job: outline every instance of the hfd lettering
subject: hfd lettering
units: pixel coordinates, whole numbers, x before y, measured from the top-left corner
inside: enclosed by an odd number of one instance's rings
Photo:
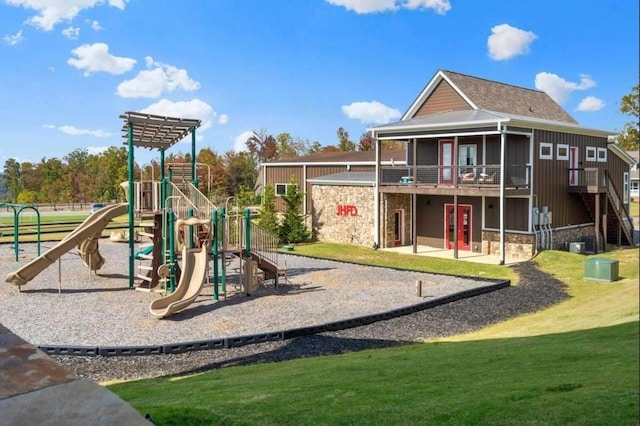
[[[338,205],[337,208],[337,215],[340,216],[357,216],[358,210],[356,206],[354,205]]]

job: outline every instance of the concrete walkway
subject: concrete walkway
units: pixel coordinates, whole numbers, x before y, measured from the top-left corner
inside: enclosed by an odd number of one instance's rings
[[[0,414],[0,425],[135,425],[148,426],[150,423],[128,404],[108,390],[87,379],[79,379],[52,360],[45,354],[0,324]]]
[[[450,249],[436,248],[423,245],[418,245],[415,254],[413,251],[413,246],[405,246],[381,249],[384,251],[394,252],[404,254],[412,254],[421,256],[454,260],[454,250]],[[497,255],[491,255],[468,251],[458,250],[458,260],[477,263],[499,265],[500,261],[500,257]],[[505,262],[506,265],[511,265],[526,261],[529,259],[519,259],[506,257]]]

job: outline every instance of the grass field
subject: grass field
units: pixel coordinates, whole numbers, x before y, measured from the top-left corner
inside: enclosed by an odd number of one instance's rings
[[[619,260],[621,280],[613,283],[596,283],[581,279],[584,256],[565,252],[545,251],[535,258],[540,267],[566,283],[571,299],[556,306],[492,326],[475,333],[420,344],[316,358],[220,369],[188,377],[150,379],[113,385],[109,387],[143,413],[150,413],[158,425],[253,424],[338,425],[362,424],[391,425],[420,424],[509,424],[638,425],[639,409],[638,248],[600,255]],[[335,255],[346,248],[318,247]],[[408,264],[413,262],[398,254],[396,261]],[[479,265],[466,264],[469,271]]]

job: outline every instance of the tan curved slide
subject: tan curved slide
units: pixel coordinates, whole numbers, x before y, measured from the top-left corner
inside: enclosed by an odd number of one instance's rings
[[[8,274],[5,278],[6,282],[13,283],[20,286],[25,284],[30,281],[41,272],[63,255],[75,247],[79,247],[83,259],[88,266],[91,265],[91,270],[99,269],[105,261],[97,251],[97,240],[108,223],[114,218],[122,215],[128,213],[128,204],[124,203],[122,204],[116,204],[107,206],[92,214],[88,218],[56,245],[40,256],[34,259],[17,270]]]
[[[182,251],[182,263],[180,280],[177,287],[173,293],[165,297],[153,301],[149,307],[151,314],[159,318],[167,317],[185,308],[193,302],[201,292],[205,279],[208,260],[207,244],[201,248],[188,250],[185,245]]]

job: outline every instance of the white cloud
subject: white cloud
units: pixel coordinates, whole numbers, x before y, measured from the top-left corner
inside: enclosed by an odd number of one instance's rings
[[[491,28],[492,35],[489,36],[487,42],[490,57],[495,60],[505,60],[510,59],[515,56],[528,53],[531,44],[538,36],[532,32],[519,29],[506,24],[501,24]]]
[[[81,28],[77,27],[69,26],[70,27],[64,29],[61,31],[62,35],[71,40],[75,40],[79,37],[80,29]]]
[[[161,100],[141,110],[144,113],[165,116],[195,119],[201,120],[201,127],[197,130],[202,131],[212,126],[217,114],[209,104],[198,99],[194,99],[190,101],[173,102],[166,99]]]
[[[103,146],[99,147],[88,147],[86,148],[89,155],[98,155],[108,150],[110,148],[107,146]]]
[[[19,30],[16,34],[12,35],[8,34],[3,37],[3,41],[7,44],[12,46],[16,45],[24,40],[23,34],[23,30]]]
[[[408,0],[404,6],[408,9],[433,9],[437,13],[442,15],[449,11],[451,7],[449,0]]]
[[[84,21],[95,31],[98,32],[104,30],[104,29],[99,22],[100,21],[94,20],[90,20],[88,19]]]
[[[48,68],[49,71],[54,72],[55,72],[56,69],[54,68],[56,67],[50,66]]]
[[[357,119],[366,124],[385,124],[401,117],[401,113],[399,110],[391,108],[377,101],[373,101],[371,102],[355,102],[349,105],[343,105],[342,108],[343,113],[350,119]]]
[[[336,6],[341,6],[360,14],[374,13],[392,11],[401,9],[420,10],[431,9],[440,14],[444,14],[451,9],[450,0],[325,0],[329,3]]]
[[[78,58],[68,58],[67,63],[81,70],[85,70],[84,75],[88,76],[95,72],[107,72],[111,74],[119,75],[131,70],[137,61],[131,58],[120,57],[114,56],[109,53],[109,46],[104,43],[96,43],[91,45],[83,44],[70,52]]]
[[[539,90],[546,92],[550,97],[558,103],[561,104],[565,103],[568,99],[573,91],[580,90],[585,90],[593,87],[596,85],[595,81],[591,79],[591,77],[585,74],[580,74],[580,83],[569,82],[555,74],[546,72],[539,72],[535,78],[535,87]]]
[[[59,23],[63,21],[72,21],[82,10],[87,9],[104,4],[123,10],[130,0],[4,0],[9,5],[34,10],[37,14],[28,19],[27,23],[35,26],[40,29],[47,31],[51,30]]]
[[[218,119],[218,123],[222,125],[224,125],[228,123],[229,119],[228,115],[226,114],[221,114]]]
[[[114,135],[112,133],[101,130],[93,130],[77,128],[77,127],[69,125],[58,126],[50,124],[44,124],[43,127],[51,129],[56,129],[64,133],[75,136],[82,136],[87,135],[102,138],[110,137]]]
[[[592,96],[587,96],[581,101],[576,109],[578,111],[597,111],[604,108],[605,104],[602,100],[596,97]]]
[[[234,138],[234,146],[233,151],[238,152],[247,151],[248,149],[246,145],[246,141],[252,136],[254,135],[254,131],[244,131]]]
[[[200,88],[200,83],[190,78],[186,69],[180,69],[174,66],[154,61],[152,57],[146,56],[145,60],[147,67],[152,69],[140,71],[137,76],[132,79],[123,81],[118,85],[116,93],[123,98],[159,98],[164,92],[172,92],[177,89],[181,89],[187,91],[193,91]]]

